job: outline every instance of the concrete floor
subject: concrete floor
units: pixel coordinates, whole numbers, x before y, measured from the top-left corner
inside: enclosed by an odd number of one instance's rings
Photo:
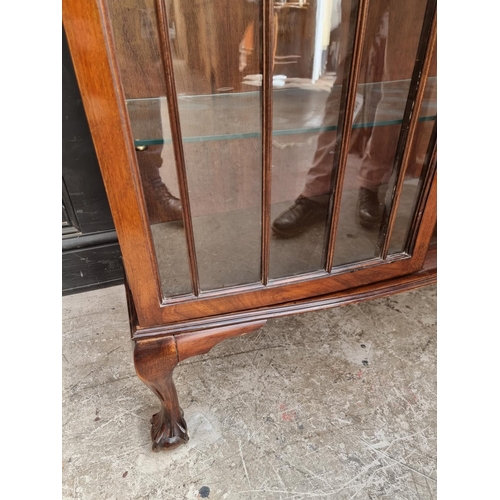
[[[188,359],[176,368],[175,379],[191,437],[188,444],[171,452],[152,453],[149,434],[149,417],[160,408],[155,397],[135,375],[123,286],[63,297],[63,498],[96,499],[299,499],[436,499],[436,286],[356,305],[273,320],[259,331],[221,343],[207,355]]]

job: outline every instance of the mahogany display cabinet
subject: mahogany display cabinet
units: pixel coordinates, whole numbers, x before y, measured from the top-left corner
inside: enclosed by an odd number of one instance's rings
[[[123,257],[135,365],[138,376],[159,397],[161,409],[152,419],[153,450],[173,447],[189,439],[172,377],[175,366],[186,358],[207,352],[221,340],[257,330],[270,318],[360,302],[436,282],[437,109],[436,104],[436,0],[132,0],[63,0],[63,22]]]

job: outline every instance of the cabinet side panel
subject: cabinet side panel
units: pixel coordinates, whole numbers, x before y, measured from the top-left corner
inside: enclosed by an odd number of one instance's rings
[[[117,233],[130,286],[138,312],[139,323],[150,326],[159,323],[161,298],[155,258],[135,156],[131,132],[126,116],[125,103],[117,74],[116,63],[110,55],[113,51],[113,42],[109,32],[103,4],[99,1],[80,2],[76,0],[63,0],[63,21],[89,125],[92,135]]]

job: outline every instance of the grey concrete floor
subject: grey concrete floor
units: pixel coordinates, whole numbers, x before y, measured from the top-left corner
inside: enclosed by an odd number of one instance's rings
[[[121,286],[63,297],[63,498],[96,499],[328,499],[436,499],[436,286],[429,287],[365,303],[268,321],[265,327],[254,333],[222,342],[206,355],[183,361],[175,371],[175,380],[190,433],[189,443],[170,452],[152,453],[148,420],[159,407],[156,398],[135,375],[124,292]]]

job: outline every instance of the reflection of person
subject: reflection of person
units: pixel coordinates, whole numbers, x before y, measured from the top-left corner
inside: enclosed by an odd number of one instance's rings
[[[372,3],[365,40],[360,83],[381,81],[386,82],[410,78],[412,73],[420,32],[425,3],[419,0],[408,0],[404,3],[393,0],[381,0]],[[320,221],[326,222],[329,197],[332,190],[332,172],[337,135],[335,131],[326,131],[319,134],[317,147],[311,167],[306,176],[304,189],[293,205],[273,221],[273,232],[282,237],[292,236],[304,231],[311,225]],[[379,199],[379,188],[387,182],[391,176],[395,151],[399,135],[400,125],[374,126],[358,172],[359,190],[357,217],[360,224],[366,227],[373,227],[380,224],[383,212],[383,205]],[[341,84],[344,78],[345,59],[349,27],[351,3],[347,0],[342,0],[342,12],[340,60],[335,83],[327,100],[324,121],[326,125],[339,108]],[[382,82],[382,96],[375,114],[375,121],[393,107],[388,93],[383,91],[386,84]]]
[[[127,99],[144,98],[152,98],[148,109],[142,108],[137,112],[140,123],[148,123],[146,137],[142,136],[143,130],[138,135],[142,138],[156,138],[163,137],[160,103],[158,97],[164,95],[164,72],[158,45],[155,25],[156,21],[154,9],[147,0],[113,0],[108,3],[113,21],[114,39],[123,88]],[[150,224],[182,219],[181,201],[173,195],[161,178],[160,171],[163,161],[162,154],[163,146],[149,146],[137,152],[137,157]]]

